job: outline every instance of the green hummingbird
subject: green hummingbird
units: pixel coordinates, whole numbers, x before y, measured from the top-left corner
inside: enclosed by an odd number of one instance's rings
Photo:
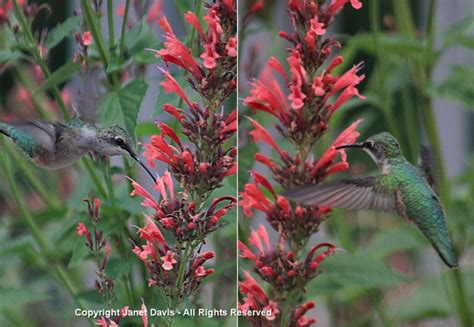
[[[64,122],[55,121],[33,120],[10,122],[0,122],[0,133],[10,138],[16,146],[38,167],[49,170],[62,168],[71,165],[85,154],[113,156],[118,155],[130,155],[137,163],[141,165],[155,182],[155,177],[149,169],[139,158],[133,149],[133,142],[130,136],[122,127],[115,125],[109,127],[99,128],[94,125],[96,107],[96,93],[90,89],[94,87],[89,78],[85,79],[83,92],[75,100],[73,107],[76,114],[71,120]]]
[[[390,133],[385,132],[372,136],[362,143],[339,146],[335,149],[352,148],[360,148],[369,154],[380,170],[381,174],[366,177],[345,179],[316,185],[307,185],[282,194],[292,200],[308,205],[327,206],[355,210],[394,211],[399,215],[413,222],[430,242],[441,258],[449,267],[454,268],[458,266],[458,262],[448,235],[445,219],[445,212],[438,196],[435,192],[432,175],[427,160],[426,152],[422,150],[422,155],[418,167],[411,164],[404,158],[397,140]]]

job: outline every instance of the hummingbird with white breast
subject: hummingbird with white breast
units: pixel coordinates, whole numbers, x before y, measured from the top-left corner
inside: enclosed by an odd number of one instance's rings
[[[418,166],[414,166],[404,158],[397,140],[390,134],[385,132],[372,136],[362,143],[337,146],[337,150],[347,148],[359,148],[368,153],[381,171],[379,175],[347,179],[315,185],[307,185],[282,194],[292,200],[308,205],[326,206],[354,210],[394,211],[415,224],[431,244],[445,264],[452,268],[456,268],[459,265],[448,234],[445,212],[438,196],[434,190],[434,181],[428,160],[427,152],[422,150]]]
[[[101,155],[105,156],[130,155],[137,163],[141,165],[155,182],[155,177],[149,169],[139,158],[133,149],[133,142],[129,134],[121,127],[117,125],[102,128],[98,128],[94,124],[97,107],[95,84],[87,75],[84,81],[84,87],[72,106],[76,114],[71,120],[64,122],[55,121],[33,120],[10,122],[0,122],[0,132],[12,140],[16,147],[20,150],[38,167],[49,170],[57,169],[69,166],[86,154]]]

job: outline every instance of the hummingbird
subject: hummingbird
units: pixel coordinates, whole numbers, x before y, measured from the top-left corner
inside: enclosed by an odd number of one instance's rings
[[[413,165],[404,158],[397,139],[389,133],[384,132],[375,135],[360,143],[337,146],[336,150],[348,148],[359,148],[368,153],[378,167],[381,173],[377,175],[345,179],[314,185],[306,185],[282,194],[290,199],[308,205],[326,206],[354,210],[393,211],[402,217],[414,223],[431,244],[445,264],[451,268],[456,268],[458,264],[448,233],[445,220],[446,215],[440,200],[434,189],[435,185],[426,150],[422,150],[418,166]]]
[[[96,105],[94,95],[91,91],[92,84],[86,77],[85,84],[85,90],[72,106],[76,114],[72,119],[65,122],[38,120],[33,120],[10,122],[0,122],[0,132],[12,140],[16,147],[24,153],[34,164],[43,169],[52,170],[69,166],[86,154],[91,154],[108,156],[125,155],[131,156],[151,177],[156,182],[155,176],[139,158],[133,149],[133,142],[129,134],[122,127],[115,125],[109,127],[99,128],[94,125]]]

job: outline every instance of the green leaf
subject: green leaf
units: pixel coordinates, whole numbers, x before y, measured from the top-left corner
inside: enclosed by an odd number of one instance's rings
[[[372,241],[369,246],[364,249],[363,253],[368,256],[377,259],[382,259],[395,252],[413,249],[427,244],[415,229],[400,228],[382,232],[377,234]]]
[[[428,90],[432,95],[451,99],[462,105],[467,110],[474,111],[472,104],[474,101],[474,69],[462,66],[453,66],[450,75],[442,82],[437,86],[431,86]]]
[[[379,49],[381,50],[383,55],[392,56],[408,55],[415,57],[422,58],[425,62],[432,63],[438,58],[438,53],[433,51],[427,47],[425,43],[417,39],[399,35],[378,34],[377,40]],[[365,51],[371,54],[377,55],[378,51],[374,42],[374,37],[372,33],[359,33],[351,37],[346,47],[346,52],[354,49]]]
[[[141,104],[146,93],[148,85],[145,81],[141,80],[135,80],[125,86],[120,92],[119,96],[119,100],[121,109],[124,119],[125,128],[129,132],[135,142],[136,137],[136,133],[135,133],[137,122],[138,113],[140,109]]]
[[[125,38],[124,42],[125,46],[131,54],[133,54],[146,48],[157,48],[159,43],[155,34],[152,30],[150,25],[143,19],[135,25],[125,34]]]
[[[309,287],[312,290],[308,293],[314,292],[321,295],[328,295],[338,291],[346,291],[352,289],[358,289],[363,288],[368,289],[380,287],[394,286],[407,280],[404,277],[392,271],[381,261],[362,254],[350,254],[350,255],[338,253],[338,254],[327,257],[325,261],[321,264],[319,270],[325,272],[320,276],[316,277]],[[321,290],[326,290],[327,294],[323,294]]]
[[[2,65],[6,64],[11,61],[13,61],[21,57],[21,53],[20,53],[16,51],[12,51],[8,49],[4,50],[0,50],[0,65]]]
[[[73,34],[73,32],[79,28],[82,18],[79,16],[72,16],[67,19],[63,22],[55,27],[49,32],[45,42],[46,48],[50,49],[54,47],[59,43],[66,37]]]
[[[474,38],[470,35],[467,34],[472,28],[474,25],[474,16],[471,16],[454,24],[442,33],[441,37],[443,41],[443,46],[446,48],[458,44],[465,46],[469,48],[474,48]]]
[[[146,82],[141,80],[134,80],[121,89],[118,94],[115,92],[110,92],[104,97],[99,106],[100,117],[100,121],[109,126],[115,124],[125,127],[125,128],[135,142],[136,136],[135,129],[136,131],[137,119],[139,110],[148,86]]]
[[[77,294],[77,297],[82,300],[83,300],[92,305],[103,305],[103,301],[101,297],[99,296],[98,291],[97,289],[90,289],[85,291],[84,291]]]
[[[52,73],[50,77],[43,82],[42,85],[33,93],[35,94],[39,92],[47,90],[62,83],[67,82],[72,79],[72,78],[81,68],[80,62],[74,62],[70,61],[62,66]]]
[[[86,242],[85,238],[80,237],[82,238],[77,237],[77,241],[75,243],[72,253],[72,255],[68,264],[68,268],[72,268],[79,265],[83,263],[84,259],[90,254],[88,249],[85,243],[87,243]]]
[[[8,288],[0,287],[0,308],[4,308],[9,306],[18,308],[19,307],[26,304],[31,303],[42,301],[49,299],[51,297],[43,291],[36,291],[26,287],[22,288]]]
[[[123,258],[113,258],[108,260],[106,267],[106,274],[113,279],[118,279],[116,278],[120,275],[125,276],[129,274],[131,266],[131,264],[130,260],[123,260]]]
[[[137,136],[140,140],[140,138],[148,137],[152,135],[157,134],[159,131],[155,123],[149,122],[142,122],[137,125],[136,133],[137,131]]]
[[[447,275],[452,272],[448,272],[433,278],[426,279],[419,284],[417,288],[413,290],[412,295],[395,308],[393,314],[402,322],[413,322],[426,319],[441,318],[446,318],[457,314],[453,310],[449,297],[446,293],[446,282],[449,280]],[[474,271],[464,271],[463,278],[465,282],[465,293],[470,304],[474,299],[474,283],[468,281],[474,280]]]
[[[33,242],[31,235],[20,235],[10,240],[2,242],[2,244],[0,244],[0,256],[9,255],[23,252],[24,250],[32,248],[34,243]]]

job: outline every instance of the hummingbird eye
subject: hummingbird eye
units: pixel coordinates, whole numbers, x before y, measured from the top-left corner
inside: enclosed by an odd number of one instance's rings
[[[370,141],[366,141],[368,142],[364,142],[366,143],[364,144],[366,148],[371,149],[375,148],[374,147],[374,142]]]
[[[124,139],[121,137],[118,136],[114,138],[115,141],[117,145],[121,146],[124,145]]]

